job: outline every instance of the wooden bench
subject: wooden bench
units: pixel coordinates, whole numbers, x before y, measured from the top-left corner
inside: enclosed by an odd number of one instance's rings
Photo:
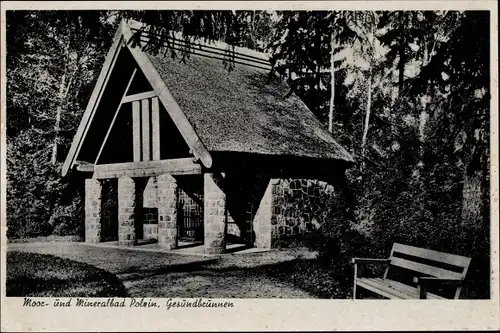
[[[362,288],[368,290],[386,298],[393,299],[445,299],[447,298],[428,292],[426,289],[440,287],[446,285],[454,292],[454,299],[458,299],[462,288],[462,285],[468,270],[471,258],[395,243],[394,242],[389,259],[353,258],[352,262],[354,265],[354,283],[353,298],[356,299],[357,288]],[[382,278],[361,278],[362,267],[366,264],[378,264],[387,265]],[[412,272],[414,286],[395,280],[387,277],[396,270],[402,269]]]

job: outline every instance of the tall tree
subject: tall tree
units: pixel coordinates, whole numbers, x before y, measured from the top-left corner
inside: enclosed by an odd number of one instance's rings
[[[8,198],[9,202],[8,213],[9,235],[30,232],[48,232],[59,223],[65,227],[78,225],[70,222],[73,209],[78,209],[78,201],[69,183],[57,174],[60,151],[68,148],[82,112],[81,105],[88,96],[98,68],[102,63],[115,27],[110,19],[114,13],[98,11],[87,12],[73,11],[69,12],[59,11],[14,11],[7,14],[7,115],[8,119],[7,136]]]
[[[377,47],[375,35],[378,23],[378,12],[354,12],[347,23],[356,34],[356,40],[358,47],[353,47],[353,55],[359,59],[361,63],[355,67],[362,71],[366,82],[366,93],[365,112],[363,126],[363,131],[361,143],[361,166],[363,169],[365,162],[365,155],[369,126],[370,128],[370,118],[372,110],[373,78],[378,67]]]
[[[480,193],[488,190],[485,188],[488,171],[489,141],[489,102],[490,98],[489,81],[489,20],[485,19],[485,13],[479,12],[466,12],[462,17],[459,25],[451,34],[448,41],[436,47],[436,53],[429,62],[422,70],[421,74],[413,80],[412,85],[414,93],[420,93],[428,86],[432,87],[437,100],[441,106],[443,126],[447,127],[447,133],[444,144],[449,147],[449,153],[460,157],[460,163],[464,164],[463,209],[462,218],[465,225],[478,225],[482,220],[483,211],[481,207],[485,195]]]
[[[378,37],[382,44],[389,48],[386,57],[388,63],[387,66],[391,67],[390,64],[397,63],[397,84],[399,97],[404,97],[404,84],[406,77],[407,64],[416,56],[415,52],[412,46],[417,38],[427,32],[419,27],[417,21],[418,11],[385,11],[380,13],[379,26],[387,31]]]

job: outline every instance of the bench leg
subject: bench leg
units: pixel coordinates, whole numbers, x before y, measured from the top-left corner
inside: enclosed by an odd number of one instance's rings
[[[417,285],[417,294],[419,295],[419,299],[427,299],[427,292],[425,287],[420,285]]]
[[[357,276],[357,265],[355,262],[354,267],[354,274],[353,291],[353,299],[356,299]]]

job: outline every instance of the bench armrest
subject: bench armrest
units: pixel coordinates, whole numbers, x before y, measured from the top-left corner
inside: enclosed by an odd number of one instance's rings
[[[426,277],[422,277],[418,278],[416,277],[414,278],[414,282],[418,285],[426,286],[435,285],[453,285],[458,286],[462,285],[464,281],[463,279],[447,278]]]
[[[427,299],[427,287],[433,285],[442,285],[444,284],[449,285],[453,285],[459,287],[464,283],[462,279],[447,278],[425,277],[421,277],[419,278],[415,277],[413,282],[417,284],[417,292],[420,299]]]
[[[391,260],[389,259],[384,259],[366,258],[352,258],[351,263],[354,264],[389,264]]]

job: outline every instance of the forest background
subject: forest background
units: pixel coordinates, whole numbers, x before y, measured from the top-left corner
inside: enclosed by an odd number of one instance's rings
[[[489,180],[490,132],[490,17],[487,11],[204,11],[8,11],[7,16],[7,236],[12,239],[44,235],[83,235],[84,210],[77,184],[70,178],[62,178],[60,170],[118,24],[123,19],[133,19],[153,25],[161,40],[174,31],[182,32],[187,40],[219,40],[269,53],[274,71],[285,79],[293,92],[301,98],[339,142],[353,154],[358,163],[347,172],[350,199],[331,203],[331,213],[324,215],[320,230],[304,244],[320,252],[321,267],[327,267],[338,282],[348,284],[353,275],[348,260],[356,256],[384,257],[394,241],[472,257],[467,298],[488,298],[490,275],[490,184]],[[177,57],[180,63],[187,54],[170,52],[164,55]]]

